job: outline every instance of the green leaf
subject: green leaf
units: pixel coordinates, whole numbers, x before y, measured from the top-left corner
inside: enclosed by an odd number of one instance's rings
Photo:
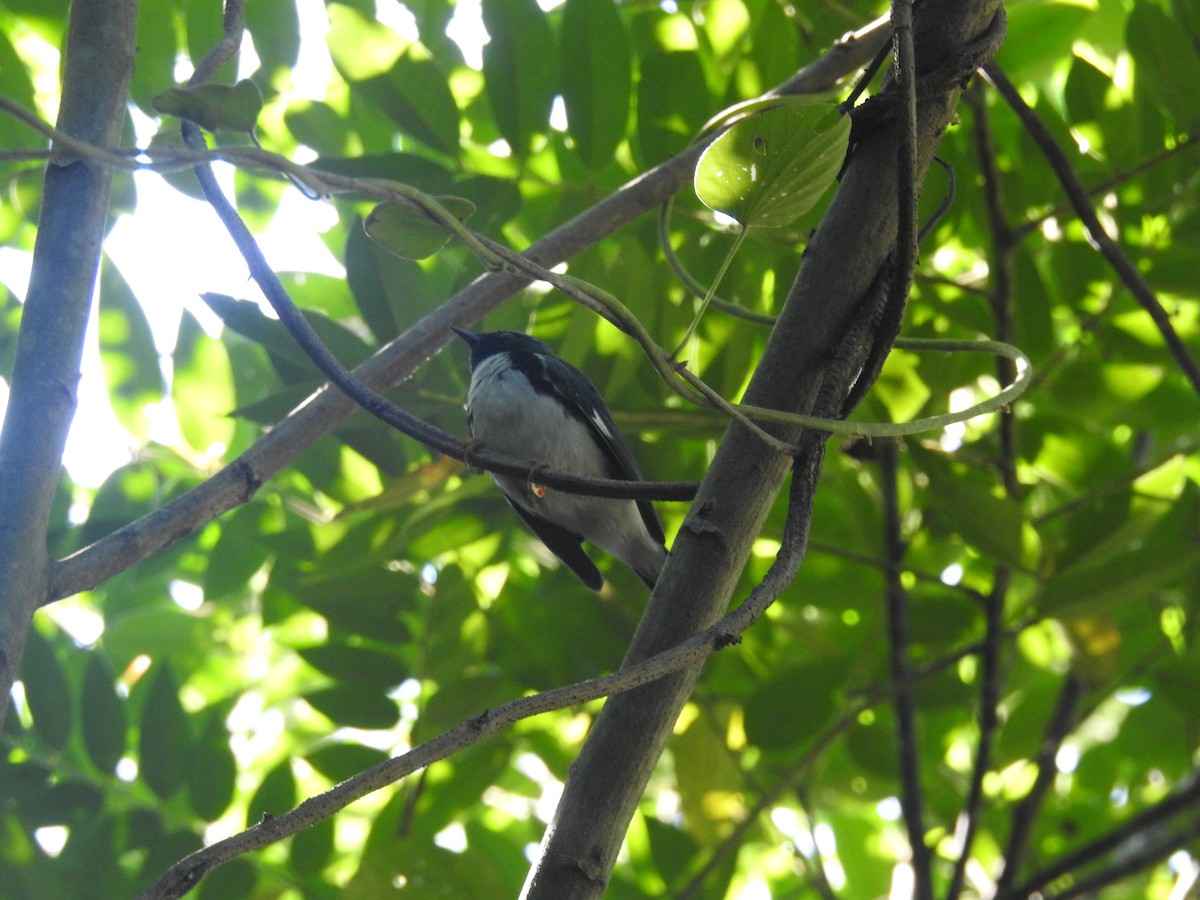
[[[73,885],[70,895],[78,897],[98,896],[97,885],[104,885],[104,896],[119,896],[133,893],[128,877],[117,863],[122,849],[120,840],[123,830],[124,816],[108,814],[98,815],[94,812],[91,816],[72,827],[70,838],[72,860],[76,869],[71,873]]]
[[[625,135],[629,113],[631,80],[631,50],[629,36],[616,4],[611,0],[567,0],[563,7],[561,29],[561,85],[569,132],[574,141],[575,151],[589,169],[600,170],[612,163],[617,146]]]
[[[288,858],[289,864],[294,871],[306,876],[317,876],[329,862],[334,850],[335,821],[331,818],[326,818],[304,829],[292,837]]]
[[[388,72],[355,84],[356,90],[373,102],[408,135],[443,153],[455,153],[459,144],[459,112],[442,66],[430,56],[429,51],[419,44],[410,44]]]
[[[45,743],[58,751],[65,746],[71,730],[73,703],[65,672],[54,651],[52,644],[35,629],[31,627],[22,657],[21,679],[24,685],[26,701],[33,719],[34,730]]]
[[[249,503],[221,520],[219,538],[209,553],[202,586],[206,600],[217,600],[231,596],[246,596],[250,594],[249,581],[267,562],[269,555],[259,540],[268,529],[265,523],[269,518],[269,512],[261,504]]]
[[[483,48],[483,70],[487,94],[496,123],[517,158],[523,158],[528,154],[533,136],[546,129],[555,88],[554,83],[556,70],[554,37],[545,15],[534,0],[483,0],[482,7],[484,24],[490,40]]]
[[[156,111],[193,122],[211,132],[250,132],[254,130],[263,105],[263,98],[257,85],[251,79],[245,79],[232,86],[219,84],[206,84],[194,87],[170,88],[156,95],[152,102]]]
[[[735,218],[744,227],[785,227],[813,207],[834,181],[847,152],[850,126],[849,118],[840,114],[835,106],[823,102],[772,109],[736,123],[706,148],[697,166],[694,183],[697,196],[706,206]]]
[[[200,297],[221,319],[230,329],[264,348],[274,356],[316,376],[319,370],[279,320],[266,317],[257,303],[236,299],[224,294],[206,293]],[[303,309],[302,315],[328,349],[347,367],[353,367],[371,355],[372,347],[344,326],[321,314]]]
[[[386,760],[389,756],[385,752],[358,744],[350,744],[336,743],[323,746],[305,756],[309,763],[319,772],[331,781],[337,783],[369,769]]]
[[[1153,673],[1154,692],[1163,696],[1194,720],[1200,720],[1200,692],[1196,689],[1200,681],[1200,659],[1195,652],[1183,657],[1167,657],[1155,665]]]
[[[1126,39],[1135,63],[1135,78],[1173,119],[1179,127],[1185,128],[1196,122],[1200,116],[1197,110],[1195,88],[1200,82],[1200,55],[1194,34],[1190,36],[1177,20],[1172,19],[1155,3],[1143,2],[1133,4],[1127,22]]]
[[[276,423],[297,407],[326,382],[322,377],[313,379],[295,384],[271,393],[257,401],[240,406],[230,412],[230,416],[240,417],[261,425],[268,425]]]
[[[139,773],[141,778],[161,799],[167,799],[184,784],[187,775],[191,749],[191,737],[188,717],[179,699],[177,681],[170,663],[163,660],[152,675],[140,723],[139,748]]]
[[[341,3],[327,3],[326,9],[330,25],[327,42],[334,64],[348,81],[364,81],[389,71],[407,46],[406,41],[389,28],[367,17],[357,10]]]
[[[234,422],[226,416],[237,405],[229,357],[220,340],[207,336],[193,316],[185,311],[181,319],[178,337],[173,355],[174,365],[171,387],[172,400],[178,416],[182,432],[189,445],[197,451],[205,451],[217,444],[227,445],[233,436]]]
[[[987,476],[980,477],[974,472],[965,473],[932,453],[921,452],[918,457],[922,468],[929,477],[929,501],[925,510],[931,524],[947,533],[957,533],[971,545],[999,561],[1020,565],[1023,557],[1023,530],[1024,514],[1019,502],[995,494]]]
[[[192,808],[205,821],[214,821],[222,815],[233,800],[237,773],[237,764],[230,745],[230,736],[224,722],[228,711],[227,705],[222,704],[205,710],[199,737],[192,748],[191,761],[187,768],[187,789]]]
[[[689,822],[689,832],[698,840],[705,844],[720,838],[732,817],[742,813],[741,785],[742,775],[728,747],[727,729],[705,716],[696,718],[682,733],[675,734],[672,741],[676,763],[676,777],[681,795],[682,809]]]
[[[284,759],[265,776],[247,804],[246,827],[251,827],[265,816],[276,816],[288,811],[295,806],[297,798],[297,788],[290,759]]]
[[[165,172],[160,175],[165,181],[185,196],[207,203],[204,193],[191,167],[182,170]],[[148,146],[152,150],[181,150],[187,148],[176,122],[176,127],[163,127],[152,136]]]
[[[332,627],[375,640],[402,642],[412,638],[402,619],[400,611],[407,606],[404,592],[417,590],[416,579],[403,573],[389,572],[381,566],[364,573],[357,572],[350,576],[333,572],[306,580],[295,592],[305,605],[326,618]]]
[[[1044,77],[1070,56],[1062,51],[1078,37],[1085,23],[1098,14],[1092,6],[1071,2],[1025,2],[1012,4],[1007,10],[1008,16],[1007,34],[997,60],[1010,76],[1024,79]]]
[[[351,681],[368,689],[386,690],[399,684],[408,676],[408,672],[396,654],[383,650],[332,640],[328,643],[298,649],[296,653],[312,667],[336,680]]]
[[[265,71],[269,73],[277,69],[293,69],[299,57],[300,41],[300,31],[298,13],[295,0],[276,0],[270,4],[250,3],[245,6],[245,21],[247,29],[253,37],[254,47]],[[206,5],[205,12],[211,17],[211,10]]]
[[[796,666],[781,671],[749,697],[745,705],[745,731],[750,741],[766,750],[792,752],[810,742],[820,733],[820,728],[832,715],[836,708],[836,692],[839,686],[835,674],[838,668],[823,661]]]
[[[350,128],[347,120],[327,104],[319,101],[303,100],[290,105],[284,116],[284,122],[295,139],[311,148],[323,156],[337,156],[346,152],[350,139]]]
[[[213,870],[203,881],[198,892],[198,900],[232,900],[232,898],[248,898],[254,896],[254,889],[258,881],[259,869],[245,859],[234,859]]]
[[[640,75],[637,88],[636,117],[637,121],[636,142],[641,163],[646,166],[655,165],[686,148],[714,110],[706,90],[704,70],[695,53],[654,51],[641,56],[639,61]]]
[[[381,692],[363,690],[358,685],[341,684],[304,693],[304,699],[336,725],[371,729],[393,727],[398,717],[396,703]]]
[[[115,674],[105,652],[89,652],[84,677],[81,704],[82,731],[87,752],[96,768],[104,773],[112,773],[125,752],[127,736],[127,718],[124,703],[114,688]]]
[[[179,10],[175,0],[140,0],[137,9],[137,31],[139,47],[131,85],[131,95],[145,113],[151,114],[153,110],[153,97],[166,85],[175,82],[174,71],[179,49],[175,25],[179,16]]]
[[[376,206],[365,220],[364,227],[368,235],[380,245],[399,257],[409,260],[425,259],[437,253],[450,241],[452,234],[444,227],[424,212],[407,205],[384,203]],[[460,222],[465,222],[475,211],[475,205],[464,198],[449,196],[434,198]]]
[[[1132,538],[1123,546],[1103,545],[1106,552],[1101,555],[1093,553],[1059,573],[1045,584],[1041,592],[1041,608],[1043,612],[1056,615],[1100,608],[1106,605],[1146,597],[1150,592],[1187,577],[1200,567],[1200,554],[1179,551],[1195,541],[1195,524],[1200,516],[1200,489],[1189,480],[1185,492],[1142,538]]]
[[[35,108],[34,92],[30,75],[5,32],[0,34],[0,94],[30,110]],[[7,114],[0,121],[0,145],[9,148],[27,147],[31,149],[37,146],[39,139],[32,131]]]
[[[101,263],[98,324],[101,358],[105,378],[114,412],[123,426],[138,439],[145,440],[149,428],[148,405],[161,403],[167,391],[150,327],[141,306],[119,271],[106,256]]]

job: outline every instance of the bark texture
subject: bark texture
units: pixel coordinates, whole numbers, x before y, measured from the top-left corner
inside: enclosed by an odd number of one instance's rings
[[[75,410],[83,342],[109,208],[113,170],[76,159],[59,158],[46,171],[31,279],[23,311],[0,447],[0,723],[4,714],[32,617],[48,591],[50,564],[46,544],[47,528],[68,430]],[[131,0],[76,0],[71,11],[58,128],[78,138],[104,147],[119,143],[134,63],[137,4]]]

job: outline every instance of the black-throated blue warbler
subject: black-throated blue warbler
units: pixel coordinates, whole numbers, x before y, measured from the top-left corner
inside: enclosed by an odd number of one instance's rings
[[[478,334],[455,328],[470,349],[471,380],[466,403],[471,437],[499,453],[544,464],[553,470],[586,477],[636,481],[642,479],[633,454],[619,432],[599,392],[584,374],[557,356],[544,342],[519,332],[501,331]],[[653,588],[666,556],[663,529],[650,502],[576,495],[536,484],[533,471],[527,479],[492,474],[513,509],[550,550],[590,588],[600,590],[604,578],[581,545],[584,539],[604,549],[631,568],[649,586]]]

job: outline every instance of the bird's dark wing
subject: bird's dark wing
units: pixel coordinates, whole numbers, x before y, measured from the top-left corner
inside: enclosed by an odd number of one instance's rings
[[[554,355],[538,353],[537,357],[544,368],[546,374],[534,385],[536,389],[556,395],[571,412],[594,433],[608,460],[612,478],[641,481],[641,474],[633,454],[618,430],[602,397],[589,380],[563,360]],[[637,504],[641,516],[651,537],[660,543],[666,542],[663,530],[651,503],[640,499]]]
[[[533,514],[505,496],[509,504],[539,539],[591,589],[600,590],[603,585],[603,577],[594,563],[581,547],[582,537],[570,531]]]

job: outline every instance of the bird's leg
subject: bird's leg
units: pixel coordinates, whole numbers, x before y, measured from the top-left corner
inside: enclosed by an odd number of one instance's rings
[[[483,442],[479,439],[472,437],[464,443],[462,460],[468,471],[474,474],[480,474],[485,471],[482,467],[478,466],[472,462],[472,457],[477,451],[485,446]]]
[[[530,471],[527,477],[528,486],[531,493],[538,499],[544,498],[547,492],[547,488],[536,480],[536,476],[541,472],[550,470],[550,466],[543,462],[538,462]]]

